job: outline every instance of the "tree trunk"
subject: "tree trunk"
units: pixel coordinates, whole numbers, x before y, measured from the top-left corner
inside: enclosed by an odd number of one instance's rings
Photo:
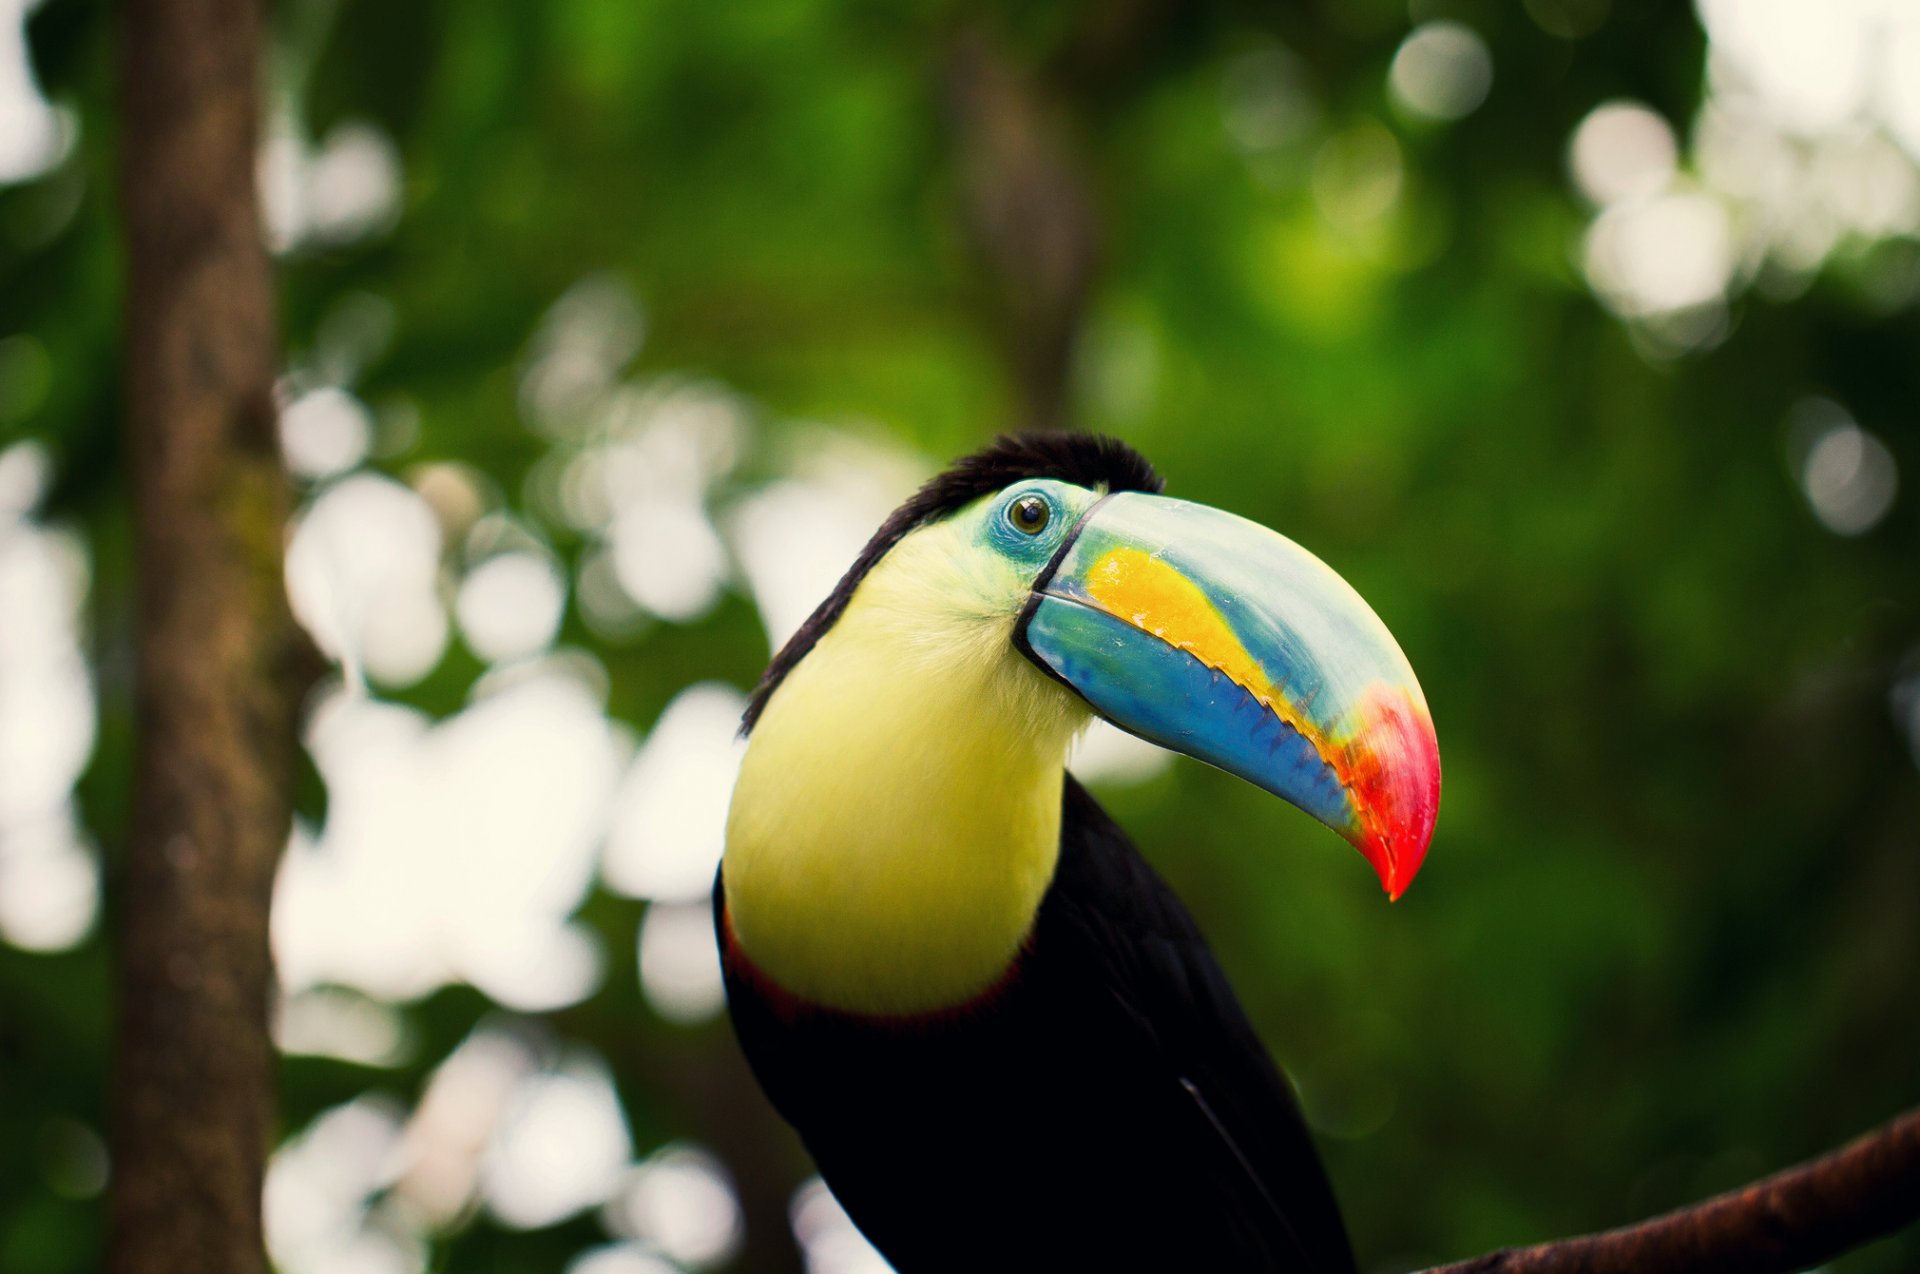
[[[268,905],[276,860],[287,834],[295,734],[288,658],[294,642],[280,572],[289,495],[277,454],[272,386],[276,357],[272,282],[255,187],[262,15],[256,0],[128,0],[121,8],[122,196],[128,254],[126,393],[137,563],[136,746],[133,821],[117,894],[118,1036],[113,1092],[110,1269],[118,1274],[264,1270],[259,1198],[273,1112]]]
[[[1038,431],[1072,427],[1072,360],[1098,271],[1100,228],[1096,197],[1073,141],[1068,109],[1055,100],[1041,79],[1004,54],[983,31],[971,31],[957,40],[946,66],[946,102],[955,144],[961,218],[983,265],[996,334],[1017,395],[1017,428]]]

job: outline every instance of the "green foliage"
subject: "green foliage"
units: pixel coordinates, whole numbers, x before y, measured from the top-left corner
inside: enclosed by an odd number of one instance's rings
[[[350,384],[378,419],[373,465],[398,477],[457,461],[577,572],[594,546],[538,496],[554,441],[529,423],[519,384],[541,316],[580,279],[607,277],[640,299],[646,337],[622,375],[711,381],[750,404],[751,445],[715,500],[757,489],[828,424],[941,460],[1019,417],[1021,389],[1002,356],[992,277],[964,220],[948,69],[954,42],[974,27],[1042,85],[1096,197],[1101,258],[1071,376],[1077,420],[1136,442],[1184,495],[1265,521],[1317,551],[1354,583],[1399,636],[1431,699],[1447,775],[1440,829],[1420,882],[1389,908],[1354,855],[1260,792],[1186,762],[1106,799],[1193,906],[1318,1127],[1364,1263],[1383,1270],[1619,1223],[1713,1192],[1833,1145],[1915,1101],[1920,1064],[1920,782],[1906,732],[1920,632],[1920,508],[1906,491],[1865,535],[1833,535],[1807,509],[1789,411],[1811,393],[1840,400],[1920,476],[1920,308],[1874,288],[1912,263],[1910,238],[1861,248],[1791,295],[1736,297],[1723,343],[1659,356],[1589,294],[1577,257],[1586,218],[1563,168],[1568,134],[1599,101],[1631,94],[1684,125],[1699,98],[1704,38],[1686,7],[1624,2],[1584,40],[1547,36],[1518,6],[1442,5],[1482,33],[1497,69],[1486,105],[1450,126],[1396,114],[1384,78],[1407,25],[1399,6],[1328,4],[1286,16],[1199,5],[1128,44],[1132,7],[554,1],[523,5],[291,0],[277,8],[272,68],[284,115],[315,142],[356,121],[391,139],[405,180],[392,229],[284,254],[284,337],[296,375],[356,330],[367,297],[391,320]],[[47,0],[30,27],[42,87],[79,120],[79,149],[41,179],[0,191],[0,440],[38,438],[56,461],[46,517],[78,529],[92,551],[91,646],[101,702],[100,744],[78,796],[111,873],[126,810],[129,541],[122,501],[110,8],[96,0]],[[64,954],[0,953],[0,1270],[82,1270],[96,1262],[101,1202],[75,1200],[60,1119],[100,1128],[108,1004],[100,934]],[[640,1151],[677,1137],[726,1142],[733,1045],[724,1025],[673,1026],[638,995],[633,949],[643,906],[597,888],[580,913],[609,956],[602,991],[545,1024],[609,1058]],[[616,636],[570,607],[559,638],[605,665],[610,715],[643,733],[680,688],[710,678],[748,688],[768,654],[759,615],[738,584],[695,621],[642,620]],[[462,986],[405,1007],[410,1055],[389,1068],[291,1057],[283,1085],[287,1131],[370,1089],[415,1102],[432,1071],[494,1006]],[[601,1238],[590,1220],[516,1235],[480,1218],[442,1239],[434,1268],[545,1272]],[[1221,122],[1259,56],[1282,58],[1301,117],[1251,149]],[[485,663],[459,645],[420,683],[388,695],[442,717],[460,709]],[[805,1172],[794,1145],[740,1139],[767,1162],[735,1171],[789,1189]],[[1378,215],[1339,216],[1386,153],[1399,189]],[[1858,1274],[1920,1262],[1913,1235],[1839,1262]],[[741,1268],[778,1268],[778,1253],[753,1233]]]

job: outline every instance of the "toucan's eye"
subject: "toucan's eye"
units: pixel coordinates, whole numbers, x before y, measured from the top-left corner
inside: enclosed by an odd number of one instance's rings
[[[1015,528],[1028,535],[1035,535],[1045,528],[1051,517],[1051,507],[1042,497],[1029,495],[1016,501],[1009,507],[1007,517]]]

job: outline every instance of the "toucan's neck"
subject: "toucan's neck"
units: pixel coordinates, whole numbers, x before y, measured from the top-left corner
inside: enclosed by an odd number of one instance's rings
[[[867,1014],[909,1015],[959,1007],[1002,979],[1028,936],[1057,861],[1065,751],[1086,710],[1014,651],[1004,605],[954,608],[954,590],[888,556],[863,585],[852,606],[782,683],[754,729],[730,809],[724,876],[733,935],[752,964],[789,994],[824,1007]]]

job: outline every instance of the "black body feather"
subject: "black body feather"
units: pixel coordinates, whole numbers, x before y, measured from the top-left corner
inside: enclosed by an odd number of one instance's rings
[[[768,986],[729,943],[725,966],[732,1017],[745,1053],[774,1104],[800,1132],[828,1183],[869,1238],[905,1274],[946,1271],[1142,1270],[1351,1272],[1354,1264],[1334,1199],[1289,1088],[1248,1024],[1220,968],[1184,907],[1089,794],[1069,776],[1065,781],[1061,857],[1025,952],[1006,982],[976,1005],[927,1019],[867,1019],[799,1006]],[[723,881],[715,890],[716,919],[725,933]]]

